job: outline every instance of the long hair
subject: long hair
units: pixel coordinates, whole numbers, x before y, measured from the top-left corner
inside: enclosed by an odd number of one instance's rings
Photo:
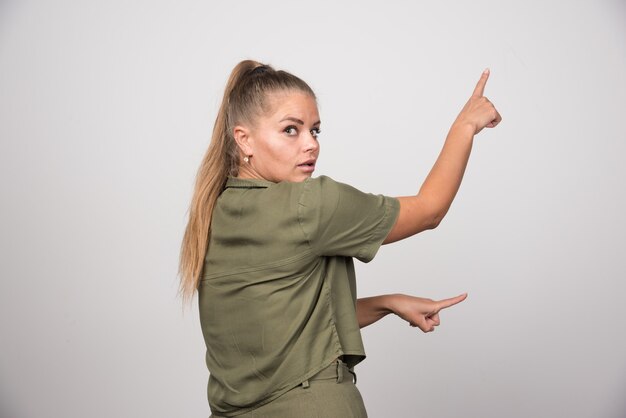
[[[224,188],[228,176],[237,176],[240,164],[240,152],[233,136],[233,128],[239,124],[247,124],[253,127],[257,118],[270,112],[268,95],[275,92],[295,90],[306,93],[315,98],[314,92],[304,81],[287,72],[274,70],[271,66],[250,60],[244,60],[237,64],[231,73],[225,88],[223,99],[214,126],[211,141],[197,172],[192,200],[189,209],[189,218],[181,246],[179,266],[180,284],[179,290],[184,302],[190,300],[197,290],[203,271],[205,258],[209,247],[212,213],[218,198]]]

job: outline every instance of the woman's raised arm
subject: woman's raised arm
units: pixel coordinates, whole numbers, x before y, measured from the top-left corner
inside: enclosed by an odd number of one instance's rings
[[[400,204],[400,212],[394,226],[382,244],[386,244],[406,238],[425,230],[437,227],[449,209],[461,183],[471,151],[474,135],[478,134],[484,127],[494,128],[501,120],[501,116],[490,101],[483,95],[485,86],[489,76],[489,70],[486,68],[477,84],[472,95],[459,114],[450,129],[441,152],[430,172],[421,187],[417,195],[411,196],[398,197]]]

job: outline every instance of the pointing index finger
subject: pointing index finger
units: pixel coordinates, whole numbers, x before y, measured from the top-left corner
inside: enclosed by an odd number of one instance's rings
[[[467,298],[467,293],[465,293],[458,296],[451,298],[442,300],[438,302],[438,304],[439,310],[447,308],[457,304],[461,302]]]
[[[486,83],[489,77],[490,72],[489,68],[486,68],[483,72],[476,86],[472,95],[476,97],[481,97],[483,96]]]

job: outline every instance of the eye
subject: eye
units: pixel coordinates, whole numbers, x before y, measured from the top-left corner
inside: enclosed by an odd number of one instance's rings
[[[298,132],[298,130],[296,126],[292,125],[289,126],[284,129],[284,131],[285,133],[290,136],[297,136]]]
[[[319,127],[315,128],[314,128],[310,131],[311,133],[314,138],[318,138],[318,137],[321,133],[321,131]]]

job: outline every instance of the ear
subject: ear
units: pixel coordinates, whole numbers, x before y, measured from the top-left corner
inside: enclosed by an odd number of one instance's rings
[[[236,125],[233,130],[233,136],[238,146],[243,154],[247,156],[251,156],[254,154],[253,149],[253,142],[250,135],[250,131],[247,127],[240,125]]]

